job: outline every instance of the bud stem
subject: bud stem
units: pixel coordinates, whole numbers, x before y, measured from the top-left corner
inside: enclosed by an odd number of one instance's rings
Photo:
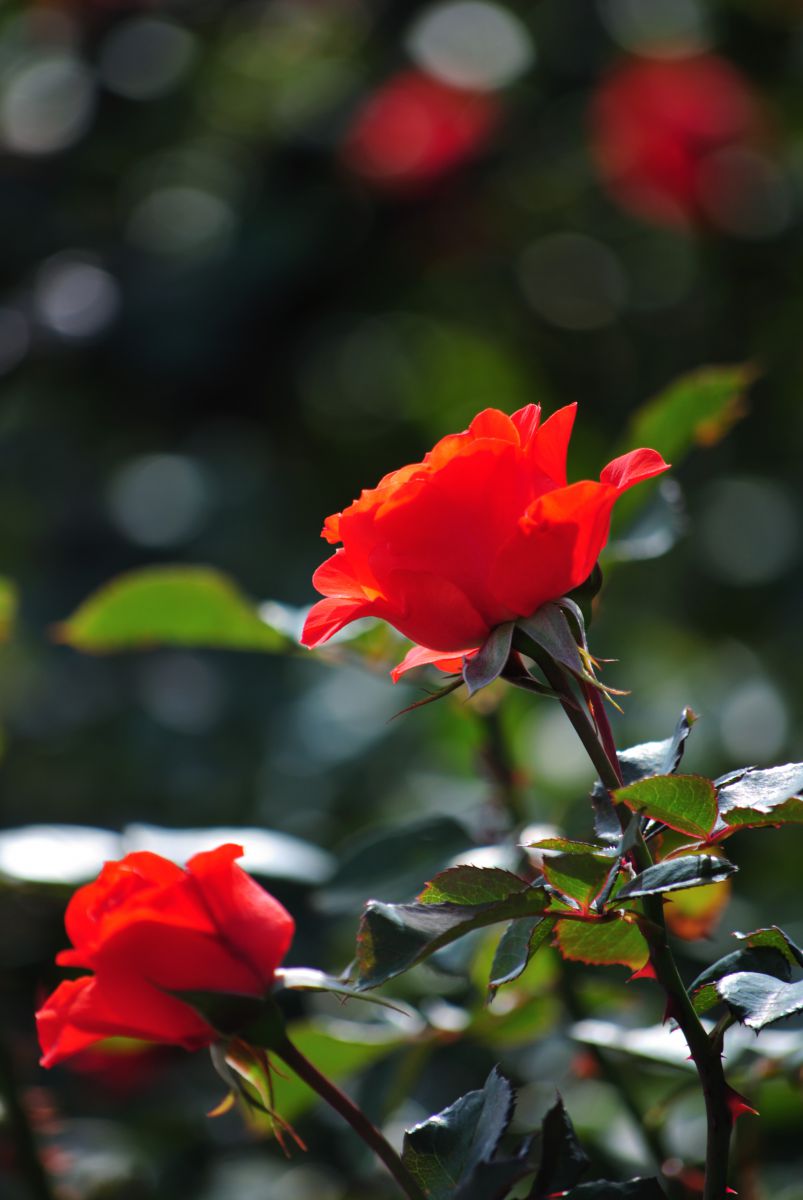
[[[270,1049],[282,1060],[313,1090],[334,1109],[335,1109],[383,1163],[409,1200],[426,1200],[425,1194],[395,1151],[380,1132],[357,1106],[334,1084],[317,1070],[313,1065],[285,1035],[274,1039]]]

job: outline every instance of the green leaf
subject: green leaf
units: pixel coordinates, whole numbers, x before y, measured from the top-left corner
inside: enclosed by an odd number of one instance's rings
[[[492,867],[484,868],[471,865],[461,865],[442,872],[429,881],[417,899],[420,904],[439,904],[448,903],[473,906],[504,900],[513,893],[525,891],[531,886],[527,881],[504,869]]]
[[[693,710],[687,707],[682,712],[672,737],[663,740],[640,744],[617,753],[624,784],[628,785],[649,776],[674,774],[682,759],[687,738],[697,718]],[[592,791],[592,805],[594,812],[594,828],[598,836],[608,842],[617,841],[621,833],[620,824],[606,787],[598,779]]]
[[[467,687],[469,696],[473,696],[477,691],[491,683],[499,677],[507,662],[511,651],[514,626],[513,622],[506,622],[493,629],[488,637],[475,656],[465,659],[463,665],[463,677]]]
[[[791,966],[803,966],[803,950],[794,943],[785,932],[777,926],[765,927],[746,934],[737,931],[734,935],[737,939],[745,941],[748,947],[773,947],[782,953]]]
[[[575,1186],[590,1164],[590,1160],[583,1150],[578,1140],[572,1123],[560,1097],[543,1118],[541,1132],[542,1155],[537,1176],[530,1194],[530,1200],[535,1200],[558,1193],[562,1193]]]
[[[568,1193],[566,1200],[666,1200],[665,1193],[656,1178],[637,1178],[621,1183],[602,1181],[582,1184]]]
[[[734,808],[722,814],[722,819],[729,832],[723,835],[718,826],[716,832],[718,838],[749,828],[779,827],[786,824],[803,824],[803,798],[793,797],[767,812],[751,808]]]
[[[534,842],[526,843],[527,848],[536,848],[565,854],[588,855],[605,855],[610,856],[613,852],[609,846],[579,841],[561,837],[551,837]]]
[[[743,772],[732,773],[723,780],[717,780],[718,790],[719,810],[723,817],[733,810],[744,809],[759,813],[768,814],[803,790],[803,763],[791,763],[767,769],[746,768]]]
[[[694,994],[702,989],[707,993],[702,1001],[707,1008],[718,1002],[719,998],[715,988],[709,987],[725,976],[741,972],[753,972],[772,976],[786,982],[791,981],[791,965],[785,954],[773,945],[758,945],[737,950],[723,957],[700,973],[689,987],[689,993]]]
[[[256,608],[225,575],[211,568],[195,566],[158,566],[128,572],[104,585],[83,602],[69,618],[54,628],[55,639],[86,653],[104,653],[167,646],[197,647],[275,652],[298,648],[289,638],[272,628],[261,619]]]
[[[648,957],[648,947],[645,939],[636,925],[622,920],[610,920],[594,922],[583,922],[563,919],[558,922],[556,933],[556,943],[563,958],[598,965],[621,964],[638,971],[646,962]]]
[[[708,366],[682,376],[636,411],[628,426],[622,450],[645,446],[657,449],[667,461],[677,466],[693,445],[709,446],[720,440],[738,419],[745,415],[744,394],[757,375],[751,363],[722,366]]]
[[[381,894],[393,902],[411,900],[420,889],[421,880],[436,873],[452,858],[472,846],[473,839],[464,826],[451,817],[429,817],[401,827],[370,832],[351,843],[341,855],[339,865],[328,885],[315,899],[319,906],[325,912],[350,912],[362,907],[366,896]]]
[[[648,776],[675,774],[683,756],[686,741],[697,717],[693,710],[687,707],[682,712],[672,737],[663,740],[640,744],[620,752],[618,756],[625,784],[629,784]]]
[[[611,868],[611,859],[598,854],[580,853],[570,853],[544,859],[543,874],[550,887],[576,906],[587,911],[604,886]]]
[[[722,882],[739,868],[725,859],[710,855],[691,854],[666,861],[650,867],[623,886],[617,894],[617,901],[642,896],[658,894],[691,887]]]
[[[665,775],[645,778],[613,792],[614,799],[627,805],[631,810],[648,816],[679,831],[700,839],[706,839],[712,830],[717,818],[717,800],[714,785],[710,780],[694,775]]]
[[[489,991],[491,998],[500,987],[520,977],[530,960],[550,936],[556,922],[555,917],[532,917],[513,920],[502,935],[496,949],[491,968],[489,983]]]
[[[494,903],[473,906],[450,904],[421,904],[393,905],[369,901],[362,918],[357,941],[357,985],[359,989],[376,987],[422,961],[440,949],[475,929],[517,918],[542,915],[547,905],[547,896],[542,888],[532,886]]]
[[[724,1001],[739,1020],[754,1030],[759,1031],[770,1024],[803,1011],[803,982],[788,983],[757,972],[747,971],[730,974],[717,981],[715,986],[720,999]]]
[[[402,1160],[429,1200],[454,1200],[455,1189],[468,1180],[477,1167],[492,1160],[500,1140],[508,1126],[513,1110],[513,1090],[507,1079],[494,1067],[482,1089],[468,1093],[444,1110],[409,1130],[404,1136]]]

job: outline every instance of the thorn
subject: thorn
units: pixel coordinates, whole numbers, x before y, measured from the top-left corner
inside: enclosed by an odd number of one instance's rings
[[[650,958],[648,958],[644,965],[636,971],[628,978],[627,982],[631,982],[640,979],[646,979],[657,980],[657,974]]]
[[[748,1113],[758,1116],[759,1114],[758,1110],[751,1106],[743,1096],[726,1084],[726,1102],[733,1122],[735,1122],[739,1117]]]

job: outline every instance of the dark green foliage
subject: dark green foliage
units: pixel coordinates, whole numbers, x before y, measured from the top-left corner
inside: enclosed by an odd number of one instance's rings
[[[470,1183],[476,1169],[491,1162],[512,1115],[514,1100],[513,1090],[509,1081],[494,1068],[482,1089],[468,1093],[442,1112],[405,1133],[402,1160],[430,1200],[454,1200],[459,1186]],[[465,1200],[474,1194],[469,1190],[463,1193]]]
[[[371,902],[367,907],[361,921],[357,945],[357,985],[361,988],[375,987],[401,973],[467,933],[489,925],[514,919],[542,915],[549,900],[542,888],[531,887],[524,891],[518,891],[497,902],[471,906],[446,903],[395,905]]]
[[[720,882],[731,876],[738,869],[735,865],[724,859],[715,856],[694,854],[675,858],[648,868],[623,886],[617,893],[617,901]]]

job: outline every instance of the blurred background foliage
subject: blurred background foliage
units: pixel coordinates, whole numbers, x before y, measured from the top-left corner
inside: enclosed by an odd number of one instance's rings
[[[323,517],[486,407],[581,403],[570,477],[593,477],[631,435],[676,456],[674,484],[619,524],[591,636],[612,685],[631,690],[614,725],[620,745],[668,735],[685,703],[701,714],[688,750],[689,769],[708,772],[803,757],[800,353],[803,318],[803,8],[797,0],[604,0],[517,4],[483,0],[184,0],[136,5],[113,0],[7,1],[0,11],[0,569],[11,585],[2,595],[2,784],[0,1000],[7,1056],[63,1197],[328,1199],[393,1194],[359,1147],[290,1080],[278,1090],[313,1150],[285,1161],[275,1144],[245,1133],[239,1116],[205,1119],[221,1095],[205,1057],[126,1048],[47,1075],[35,1069],[32,1005],[51,983],[68,888],[124,849],[146,844],[183,858],[197,846],[169,830],[247,826],[248,861],[300,918],[292,962],[342,969],[364,898],[409,899],[432,872],[472,846],[516,862],[516,832],[529,822],[587,835],[590,771],[558,707],[521,696],[456,697],[390,721],[421,695],[422,676],[394,687],[386,675],[405,647],[377,629],[319,655],[206,650],[190,643],[102,656],[80,653],[56,627],[109,578],[146,565],[206,564],[235,582],[244,626],[228,643],[257,638],[251,597],[270,626],[292,633],[326,547],[316,539]],[[484,935],[443,963],[449,975],[422,966],[401,986],[430,1022],[411,1031],[350,1006],[295,1002],[301,1034],[320,1066],[345,1079],[391,1134],[480,1083],[497,1059],[521,1086],[518,1122],[534,1124],[559,1085],[597,1161],[612,1172],[650,1168],[649,1152],[608,1075],[622,1064],[676,1166],[700,1147],[700,1115],[682,1065],[665,1063],[666,1045],[624,1044],[604,1062],[567,1036],[567,1014],[592,1021],[603,1046],[661,1018],[647,984],[622,991],[623,969],[562,971],[547,952],[487,1009],[483,990],[494,939]],[[733,1049],[732,1063],[763,1116],[739,1131],[740,1195],[800,1199],[801,1035],[787,1027]],[[731,944],[728,932],[772,921],[802,935],[796,890],[801,843],[796,832],[741,834],[730,845],[742,872],[721,924],[683,949],[689,978]],[[700,420],[706,389],[698,379],[667,426],[639,409],[675,379],[708,363],[757,364],[741,419]],[[6,1101],[0,1159],[3,1197],[32,1196],[18,1168],[13,1110]],[[264,650],[288,645],[263,625]],[[75,823],[91,832],[22,829]]]

